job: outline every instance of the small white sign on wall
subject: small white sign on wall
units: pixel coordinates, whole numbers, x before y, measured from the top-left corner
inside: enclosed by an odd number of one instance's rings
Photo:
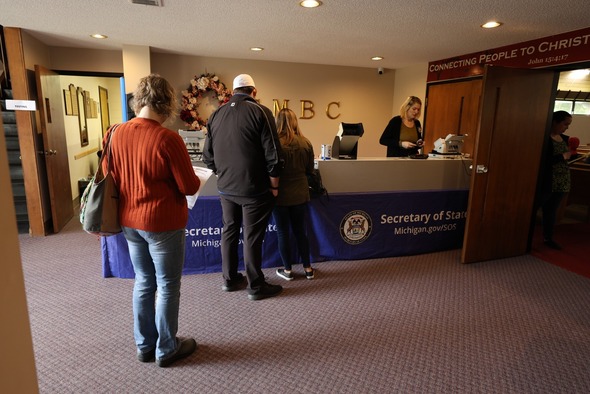
[[[9,110],[17,110],[32,111],[36,111],[36,102],[32,100],[6,100],[6,109]]]

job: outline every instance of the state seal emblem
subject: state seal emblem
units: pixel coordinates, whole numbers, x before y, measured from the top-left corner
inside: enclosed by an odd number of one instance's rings
[[[356,210],[348,213],[342,220],[340,226],[340,233],[343,240],[348,243],[354,245],[364,242],[370,235],[372,228],[372,221],[370,216],[365,212],[361,210]]]

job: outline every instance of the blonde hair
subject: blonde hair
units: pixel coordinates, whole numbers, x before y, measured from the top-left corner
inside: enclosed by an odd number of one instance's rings
[[[278,135],[280,140],[283,145],[289,145],[293,140],[295,136],[303,136],[299,128],[297,118],[295,113],[291,109],[287,108],[282,108],[278,113],[276,119],[277,129]]]
[[[175,91],[171,84],[165,79],[158,74],[151,74],[141,79],[136,89],[133,94],[132,103],[132,108],[137,115],[143,107],[147,106],[160,115],[164,115],[169,117],[176,114],[178,102]]]
[[[422,101],[418,97],[414,96],[409,96],[404,102],[400,108],[400,117],[405,118],[407,112],[414,104],[418,104],[420,105],[420,109],[416,117],[417,118],[419,118],[421,114],[422,105]]]

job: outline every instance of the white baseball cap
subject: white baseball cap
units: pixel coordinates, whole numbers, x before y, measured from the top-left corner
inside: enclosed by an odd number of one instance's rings
[[[250,75],[246,74],[241,74],[236,77],[235,78],[233,82],[233,89],[237,89],[238,88],[252,86],[250,87],[255,87],[255,84],[253,79]]]

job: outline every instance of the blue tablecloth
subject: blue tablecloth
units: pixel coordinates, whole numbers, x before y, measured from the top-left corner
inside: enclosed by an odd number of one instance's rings
[[[468,190],[333,194],[328,197],[313,199],[309,205],[308,214],[308,231],[312,262],[335,260],[357,260],[418,254],[460,248],[462,244],[465,225]],[[221,272],[221,258],[220,247],[222,227],[222,213],[219,197],[199,197],[194,208],[190,211],[186,232],[186,253],[184,274]],[[101,238],[104,277],[134,278],[134,274],[124,235],[119,235]],[[263,268],[281,266],[277,243],[276,228],[271,218],[263,246]],[[241,247],[239,265],[243,266]]]

